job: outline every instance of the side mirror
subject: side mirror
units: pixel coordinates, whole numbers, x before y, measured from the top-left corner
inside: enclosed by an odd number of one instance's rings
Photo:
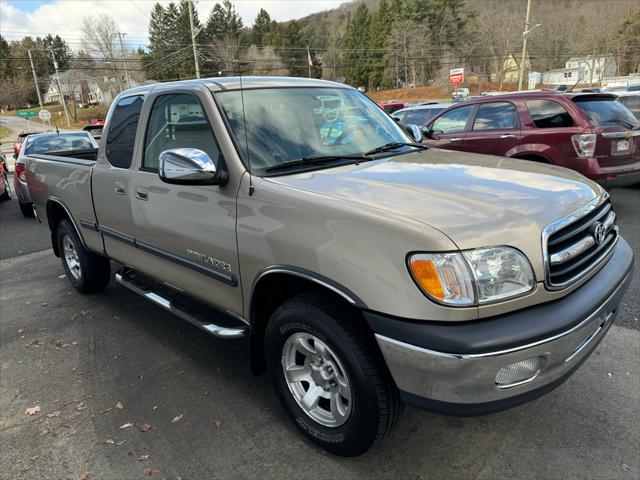
[[[419,143],[422,139],[423,135],[420,129],[417,125],[413,124],[408,124],[407,127],[411,134],[411,135],[416,143]]]
[[[196,185],[223,185],[227,183],[228,179],[228,172],[224,171],[218,171],[214,162],[209,155],[201,150],[192,148],[177,148],[163,151],[160,155],[159,160],[159,176],[162,181],[171,184]]]

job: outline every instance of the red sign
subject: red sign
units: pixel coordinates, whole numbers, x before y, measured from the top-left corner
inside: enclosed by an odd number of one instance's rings
[[[457,68],[453,69],[450,69],[450,84],[460,84],[464,82],[464,68]]]

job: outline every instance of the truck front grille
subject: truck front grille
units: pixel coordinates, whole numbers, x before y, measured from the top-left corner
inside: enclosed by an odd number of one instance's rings
[[[565,288],[599,267],[608,259],[618,239],[618,229],[616,225],[616,216],[612,209],[608,196],[597,199],[569,215],[546,227],[543,233],[543,246],[546,268],[546,283],[548,288],[555,289]]]

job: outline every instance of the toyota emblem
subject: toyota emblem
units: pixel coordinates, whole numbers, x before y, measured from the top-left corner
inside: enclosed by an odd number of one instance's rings
[[[599,245],[603,243],[605,239],[606,235],[606,228],[604,224],[599,222],[595,226],[593,232],[593,236],[597,244]]]

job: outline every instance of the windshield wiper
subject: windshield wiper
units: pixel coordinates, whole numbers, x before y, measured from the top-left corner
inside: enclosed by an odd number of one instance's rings
[[[372,160],[364,155],[327,155],[325,156],[317,156],[305,157],[275,165],[266,168],[265,171],[270,172],[291,169],[299,166],[314,165],[320,165],[337,161],[346,160],[352,160],[358,162]]]
[[[385,152],[396,149],[403,146],[408,146],[417,148],[425,150],[429,148],[428,146],[419,143],[397,142],[391,142],[393,143],[388,143],[370,150],[365,153],[366,156]]]

